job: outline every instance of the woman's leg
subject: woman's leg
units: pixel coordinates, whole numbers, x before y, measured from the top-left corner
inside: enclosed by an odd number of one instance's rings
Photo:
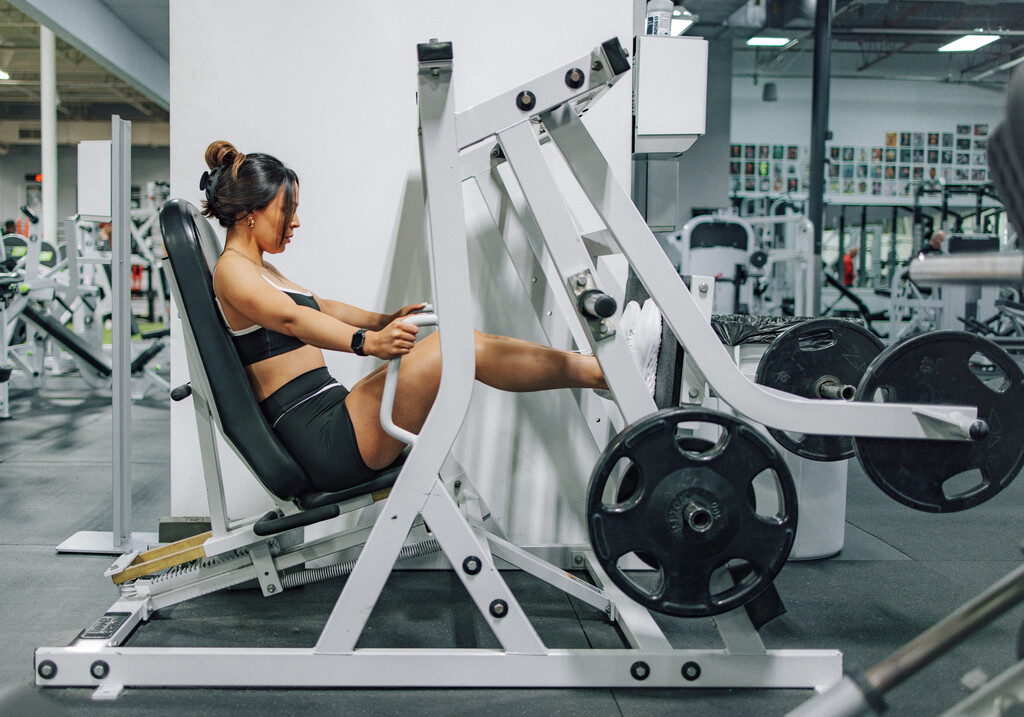
[[[523,392],[562,388],[607,388],[595,357],[567,352],[513,338],[475,332],[476,379],[495,388],[507,391]],[[396,424],[414,433],[419,433],[437,394],[441,372],[439,336],[437,332],[418,343],[402,361],[395,401],[393,419]],[[353,423],[360,452],[367,465],[374,469],[383,468],[392,462],[404,448],[404,444],[388,436],[380,426],[379,415],[386,375],[385,367],[380,367],[356,384],[345,401]]]

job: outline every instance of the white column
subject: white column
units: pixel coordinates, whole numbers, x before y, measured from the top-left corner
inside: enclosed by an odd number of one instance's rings
[[[53,32],[45,26],[40,25],[40,90],[42,169],[42,238],[57,245],[57,161],[55,39]]]

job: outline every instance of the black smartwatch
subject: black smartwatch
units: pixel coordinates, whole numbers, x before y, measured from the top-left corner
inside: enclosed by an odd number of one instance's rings
[[[365,356],[364,348],[365,336],[367,329],[358,329],[353,335],[351,343],[351,348],[354,354],[361,356]]]

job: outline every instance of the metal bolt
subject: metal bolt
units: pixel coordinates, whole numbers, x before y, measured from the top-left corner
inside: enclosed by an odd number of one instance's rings
[[[587,277],[583,275],[579,275],[581,276],[577,276],[576,281],[577,286],[581,287],[585,287],[587,284]]]
[[[699,395],[699,389],[695,388],[691,388],[689,391],[689,396],[692,398],[697,398]]]
[[[592,71],[597,72],[603,69],[603,64],[599,60],[595,60],[591,66]]]
[[[496,147],[491,150],[490,155],[493,158],[498,158],[500,155],[500,151],[498,147]]]
[[[609,330],[607,325],[606,322],[602,321],[600,326],[599,329],[599,333],[603,335],[607,334]]]
[[[276,585],[272,584],[271,584],[267,586],[267,590],[268,594],[272,594],[276,592]]]
[[[482,561],[476,556],[468,556],[463,562],[463,571],[470,575],[476,575],[482,570]]]
[[[538,279],[535,275],[533,278],[532,276],[532,283],[537,283]]]
[[[44,679],[51,679],[57,674],[57,668],[55,663],[50,660],[45,660],[39,664],[37,670],[39,675]]]
[[[576,555],[575,555],[573,560],[576,565],[582,565],[584,561],[584,559],[582,555],[578,554]]]
[[[431,70],[431,76],[437,78],[437,76],[438,78],[440,73],[439,68],[434,68],[432,69]]]
[[[456,490],[460,489],[462,484],[460,480],[455,480],[453,485]]]
[[[508,605],[504,600],[496,599],[489,605],[489,611],[492,616],[496,618],[503,618],[508,612]]]
[[[97,679],[104,679],[109,673],[109,666],[105,661],[97,660],[90,665],[90,674]]]
[[[702,282],[699,286],[699,289],[700,293],[707,293],[709,289],[709,287],[707,283]]]

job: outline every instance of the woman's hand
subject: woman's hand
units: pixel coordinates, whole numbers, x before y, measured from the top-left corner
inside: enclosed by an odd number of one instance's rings
[[[383,328],[388,326],[396,320],[406,316],[412,313],[416,313],[426,307],[426,303],[419,303],[417,304],[407,305],[392,314],[382,316],[382,321],[379,328],[383,329]]]
[[[378,331],[368,331],[365,336],[364,353],[386,360],[399,357],[409,353],[413,347],[419,328],[413,324],[401,320],[408,313],[402,314],[392,320],[382,329]],[[401,310],[415,308],[416,304]]]

